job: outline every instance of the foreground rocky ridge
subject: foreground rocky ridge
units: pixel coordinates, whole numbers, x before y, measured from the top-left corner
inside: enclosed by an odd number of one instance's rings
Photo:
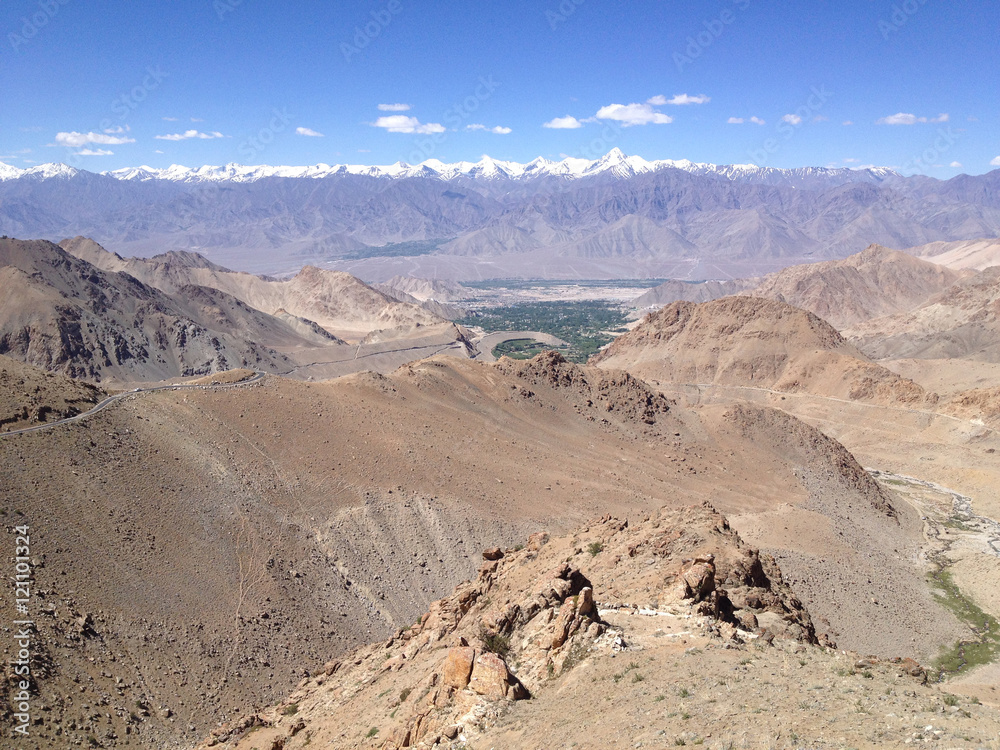
[[[607,622],[605,614],[619,611],[684,621],[719,639],[720,644],[738,645],[757,638],[818,642],[809,615],[784,582],[774,561],[745,545],[718,512],[705,505],[661,511],[636,524],[608,517],[556,540],[541,531],[516,548],[488,550],[476,580],[461,584],[452,596],[438,601],[412,626],[402,629],[383,644],[372,644],[325,666],[275,709],[245,717],[216,731],[201,747],[292,747],[284,738],[301,737],[328,747],[427,747],[439,744],[489,742],[489,730],[512,702],[545,692],[558,675],[567,674],[592,654],[628,650],[629,630]]]
[[[984,740],[1000,726],[997,711],[946,696],[928,684],[925,670],[912,659],[881,659],[836,652],[831,642],[818,643],[809,614],[784,582],[775,560],[747,546],[710,504],[662,510],[634,524],[607,516],[562,537],[538,532],[517,548],[486,550],[477,578],[460,584],[452,595],[433,603],[423,616],[385,641],[358,649],[315,672],[281,703],[215,729],[197,750],[291,749],[318,746],[332,748],[548,748],[564,742],[584,749],[626,744],[731,746],[737,741],[787,746],[834,747],[849,741],[868,745],[914,738]],[[826,692],[807,697],[802,686],[816,683],[857,695],[849,703]],[[889,721],[880,715],[889,707],[901,713]],[[937,715],[921,722],[915,714],[932,711]],[[784,705],[800,695],[798,707]]]

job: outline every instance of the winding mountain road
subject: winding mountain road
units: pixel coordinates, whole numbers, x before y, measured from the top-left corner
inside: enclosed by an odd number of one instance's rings
[[[135,389],[108,396],[91,409],[71,417],[52,422],[0,433],[0,438],[50,429],[57,426],[83,420],[105,409],[114,403],[127,397],[136,394],[167,390],[198,389],[225,389],[241,387],[258,382],[263,379],[265,373],[257,370],[253,377],[236,383],[218,384],[174,384]]]

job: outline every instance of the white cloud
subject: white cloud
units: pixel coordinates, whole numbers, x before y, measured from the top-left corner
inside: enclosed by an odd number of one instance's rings
[[[162,154],[165,153],[161,150],[155,150],[154,153],[158,154]]]
[[[847,120],[842,123],[845,126],[851,126],[854,124],[853,121]]]
[[[728,124],[743,124],[748,122],[754,124],[758,125],[762,125],[766,124],[764,120],[755,116],[751,116],[748,120],[743,118],[735,117],[730,117],[727,121]]]
[[[612,104],[602,107],[595,115],[596,119],[611,120],[621,122],[623,127],[628,127],[636,125],[657,124],[670,124],[674,118],[654,110],[651,104],[631,103],[627,105]]]
[[[568,115],[567,116],[555,118],[543,124],[543,127],[553,129],[575,129],[583,127],[583,124],[575,117]]]
[[[764,125],[766,124],[764,120],[758,117],[754,116],[750,117],[750,122],[757,125]]]
[[[949,166],[953,168],[961,168],[963,167],[962,163],[961,163],[957,161],[952,161]]]
[[[816,115],[813,119],[812,121],[817,123],[820,122],[825,122],[829,121],[829,117],[822,115]]]
[[[789,123],[795,126],[800,125],[803,121],[801,116],[794,114],[786,114],[781,118],[783,122]]]
[[[193,117],[189,119],[191,119],[191,122],[203,122],[205,121],[201,118],[197,118]]]
[[[485,131],[496,134],[508,134],[513,131],[511,128],[502,126],[497,126],[490,128],[482,124],[475,123],[466,126],[466,130],[475,131]]]
[[[60,132],[56,134],[55,141],[57,145],[69,147],[82,147],[90,144],[113,145],[118,145],[128,143],[134,143],[135,139],[124,136],[119,136],[92,132],[84,133],[74,132]]]
[[[102,149],[98,149],[94,150],[92,149],[86,148],[79,151],[75,152],[76,155],[83,156],[102,156],[113,155],[113,151]]]
[[[404,115],[391,115],[380,117],[372,124],[375,127],[384,128],[389,132],[415,134],[427,134],[442,133],[446,131],[445,127],[437,123],[420,123],[418,118]]]
[[[170,122],[175,122],[179,120],[179,118],[175,117],[169,117],[165,116],[161,118],[163,119],[162,120]]]
[[[403,103],[389,103],[387,104],[378,104],[378,108],[380,111],[401,112],[411,110],[411,105]]]
[[[222,133],[215,131],[207,133],[191,129],[182,133],[153,136],[157,139],[171,141],[178,141],[190,139],[213,139],[226,137]]]
[[[125,127],[120,126],[112,128],[106,128],[103,132],[107,134],[121,134],[130,131],[130,127],[127,125]]]
[[[858,163],[860,160],[856,158],[846,158],[842,161],[849,164]]]
[[[918,117],[910,113],[903,113],[901,112],[896,114],[876,120],[876,124],[893,125],[913,125],[919,123],[941,123],[948,122],[950,118],[947,113],[941,113],[937,118]]]
[[[299,135],[313,137],[325,137],[322,133],[306,127],[297,127],[295,132]]]
[[[669,100],[662,96],[654,97],[646,102],[653,105],[661,105],[665,104],[678,105],[701,104],[707,103],[712,99],[708,96],[703,94],[692,96],[685,93],[683,94],[678,94]]]
[[[1000,156],[996,157],[990,161],[990,165],[993,166],[1000,167]]]

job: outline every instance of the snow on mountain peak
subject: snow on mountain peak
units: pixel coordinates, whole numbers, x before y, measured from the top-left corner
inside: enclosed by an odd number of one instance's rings
[[[460,178],[495,181],[544,178],[575,179],[600,175],[617,179],[627,179],[646,173],[675,169],[698,175],[708,175],[739,182],[785,182],[804,184],[808,179],[824,175],[853,175],[852,181],[865,178],[878,181],[897,174],[888,168],[846,169],[807,168],[786,170],[749,164],[718,165],[681,160],[646,160],[639,156],[627,156],[620,148],[614,147],[599,158],[564,157],[558,162],[539,156],[527,163],[499,160],[484,154],[477,162],[446,163],[432,157],[416,165],[398,161],[390,165],[319,164],[308,166],[285,166],[226,164],[222,166],[204,165],[195,169],[175,164],[165,168],[142,166],[103,172],[105,176],[124,181],[149,181],[158,180],[187,183],[224,182],[247,183],[270,177],[312,179],[350,175],[386,179],[419,177],[449,181]],[[0,163],[0,182],[30,176],[43,179],[75,176],[80,171],[62,164],[49,164],[23,169]]]

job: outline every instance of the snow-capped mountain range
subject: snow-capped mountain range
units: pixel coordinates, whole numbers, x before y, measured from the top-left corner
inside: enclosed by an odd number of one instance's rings
[[[716,176],[739,182],[751,182],[838,176],[850,181],[883,179],[897,174],[888,168],[850,169],[806,168],[786,170],[748,164],[718,165],[681,160],[647,160],[635,155],[627,156],[617,147],[595,160],[570,157],[555,161],[539,157],[527,163],[497,160],[485,155],[477,162],[445,163],[433,158],[412,166],[401,161],[385,166],[351,165],[274,166],[266,165],[249,166],[232,163],[221,166],[206,166],[192,168],[176,165],[161,169],[145,166],[108,171],[101,174],[125,181],[165,181],[183,183],[227,182],[247,183],[270,177],[319,179],[348,175],[395,179],[422,177],[449,181],[464,177],[479,180],[526,180],[545,177],[577,179],[601,175],[624,179],[667,169],[677,169],[694,174]],[[49,178],[71,176],[79,171],[62,164],[47,164],[27,169],[20,169],[0,163],[0,181],[28,177]]]
[[[155,254],[170,250],[196,250],[221,265],[267,273],[288,272],[309,263],[345,269],[376,282],[398,274],[461,280],[481,278],[597,278],[646,276],[695,279],[752,276],[798,262],[848,256],[875,242],[898,250],[932,242],[1000,236],[1000,171],[942,181],[923,176],[902,176],[889,169],[780,169],[750,165],[719,166],[688,161],[646,160],[614,149],[598,159],[536,159],[526,164],[492,159],[448,164],[432,159],[417,165],[220,166],[122,169],[100,174],[56,163],[23,169],[0,165],[0,235],[58,240],[82,234],[121,254]]]

